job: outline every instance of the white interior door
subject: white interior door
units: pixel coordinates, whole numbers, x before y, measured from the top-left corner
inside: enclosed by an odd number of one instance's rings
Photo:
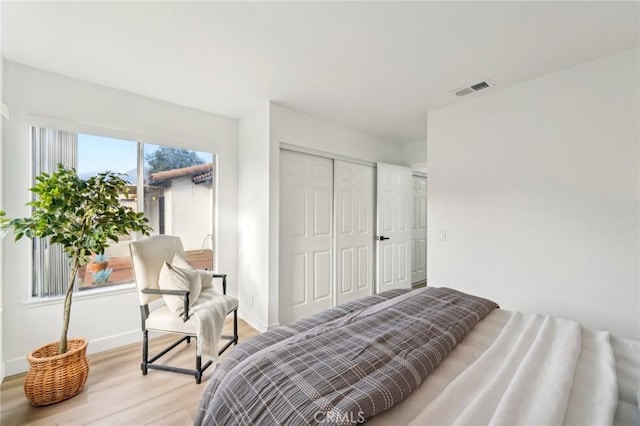
[[[413,192],[412,247],[412,283],[414,284],[422,282],[426,280],[427,255],[427,230],[426,226],[427,222],[427,178],[420,176],[413,176]]]
[[[373,218],[374,214],[374,167],[334,160],[334,186],[336,253],[336,267],[335,284],[336,304],[340,304],[373,294],[374,258],[374,248],[375,234]]]
[[[333,256],[333,161],[329,159],[285,150],[281,150],[280,163],[280,256],[279,317],[281,325],[290,323],[331,306],[333,302],[332,288]]]
[[[377,163],[377,291],[380,292],[396,288],[411,288],[411,253],[412,231],[411,226],[412,216],[411,207],[413,183],[412,178],[412,172],[411,168],[381,163]]]

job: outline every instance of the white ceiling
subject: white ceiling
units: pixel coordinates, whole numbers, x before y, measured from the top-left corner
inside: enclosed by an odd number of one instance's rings
[[[260,101],[271,100],[399,142],[413,142],[425,139],[425,114],[428,110],[461,101],[450,90],[490,78],[498,89],[639,45],[639,2],[373,2],[277,3],[217,2],[179,3],[155,2],[129,3],[116,2],[100,3],[2,2],[2,56],[7,60],[230,117],[241,117],[255,109]]]

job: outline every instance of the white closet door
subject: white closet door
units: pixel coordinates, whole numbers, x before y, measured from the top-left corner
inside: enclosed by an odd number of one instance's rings
[[[412,231],[411,227],[412,213],[411,209],[412,187],[412,172],[411,168],[382,163],[378,163],[377,169],[377,293],[397,288],[411,288],[411,253]]]
[[[332,288],[333,254],[333,160],[285,150],[281,150],[280,163],[280,260],[279,319],[281,324],[290,323],[331,306],[333,302]]]
[[[412,243],[412,283],[418,283],[426,280],[427,254],[426,250],[427,246],[427,230],[426,226],[427,222],[427,177],[413,176],[413,210]]]
[[[374,171],[373,167],[335,160],[334,165],[334,187],[336,251],[336,273],[335,278],[336,304],[340,304],[373,294],[374,258],[374,245],[375,235],[373,218],[374,214]]]

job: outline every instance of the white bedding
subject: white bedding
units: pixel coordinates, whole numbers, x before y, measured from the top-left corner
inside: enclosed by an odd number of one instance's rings
[[[391,409],[369,420],[368,425],[476,425],[485,424],[508,425],[552,425],[556,424],[577,425],[640,425],[640,415],[638,410],[640,366],[640,342],[613,337],[608,333],[583,328],[573,321],[497,309],[475,326],[472,331],[410,397]]]

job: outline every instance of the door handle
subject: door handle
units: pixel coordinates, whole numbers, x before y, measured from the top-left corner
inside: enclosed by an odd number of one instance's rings
[[[390,237],[381,236],[377,236],[376,238],[378,241],[382,241],[390,239]]]

